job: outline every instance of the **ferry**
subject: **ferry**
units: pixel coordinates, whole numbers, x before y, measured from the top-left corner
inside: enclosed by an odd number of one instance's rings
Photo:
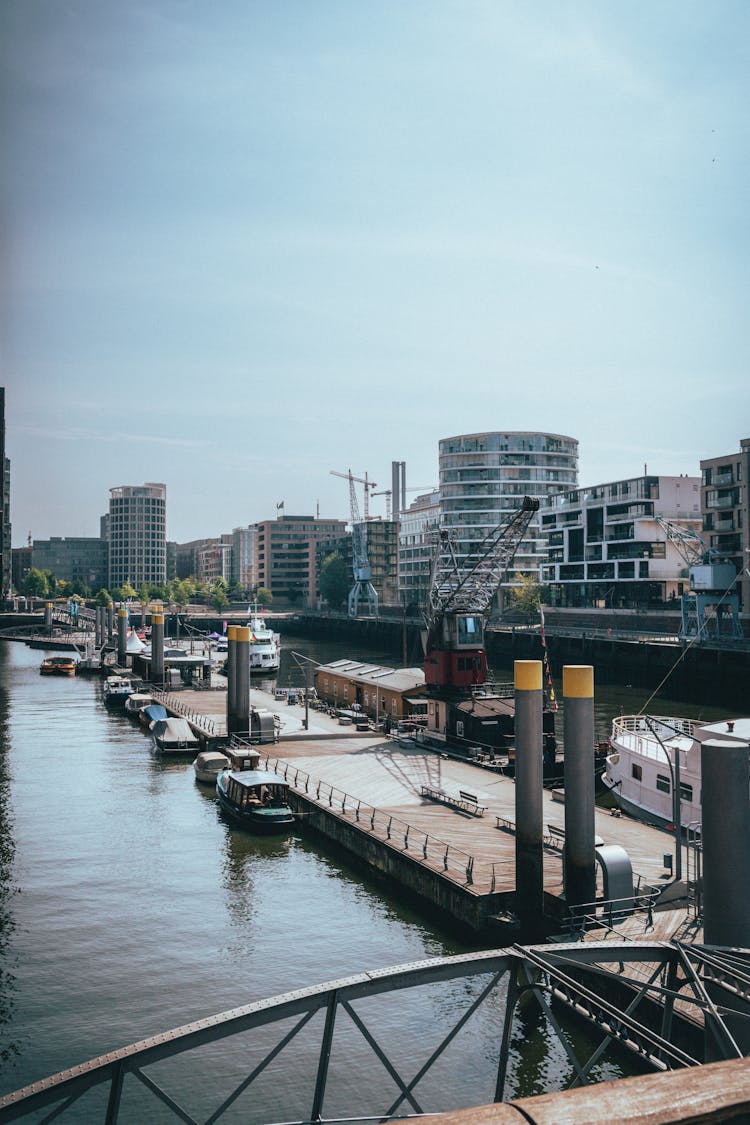
[[[294,825],[294,815],[288,803],[288,784],[281,776],[271,771],[254,769],[238,770],[227,769],[218,774],[216,789],[220,807],[234,822],[254,833],[263,834],[287,832]]]
[[[750,739],[750,718],[738,718],[709,723],[684,718],[629,715],[613,719],[607,755],[601,780],[621,809],[636,818],[661,827],[674,825],[673,787],[677,781],[675,763],[679,767],[680,821],[682,828],[699,825],[702,821],[701,798],[701,744],[710,740],[747,743]]]
[[[39,670],[41,675],[72,676],[76,675],[76,661],[73,657],[65,656],[53,656],[44,659],[41,664]]]
[[[257,602],[253,602],[248,608],[248,623],[250,630],[250,673],[272,673],[278,671],[280,664],[280,635],[267,627]]]

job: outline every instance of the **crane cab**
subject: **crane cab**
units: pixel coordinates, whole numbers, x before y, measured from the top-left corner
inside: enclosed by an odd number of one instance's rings
[[[443,619],[440,640],[428,650],[424,661],[425,681],[428,686],[437,686],[456,689],[466,689],[486,682],[487,664],[483,643],[484,621],[480,614],[474,613],[455,612],[446,614]]]

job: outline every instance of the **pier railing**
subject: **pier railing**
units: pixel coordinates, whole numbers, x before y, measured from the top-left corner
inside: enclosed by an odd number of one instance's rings
[[[337,787],[315,777],[285,760],[268,755],[262,760],[265,768],[277,773],[285,779],[291,788],[320,806],[356,823],[359,827],[409,854],[411,858],[432,869],[443,873],[461,885],[471,886],[480,893],[493,893],[499,888],[501,876],[505,875],[503,886],[513,881],[514,865],[512,859],[504,863],[476,862],[474,856],[413,826],[393,815],[377,808]]]
[[[190,706],[177,695],[152,688],[150,692],[157,701],[170,710],[183,717],[200,733],[209,737],[217,737],[225,733],[225,724],[219,722]]]

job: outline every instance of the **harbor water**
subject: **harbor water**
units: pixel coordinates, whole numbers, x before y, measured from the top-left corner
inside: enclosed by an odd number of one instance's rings
[[[225,823],[210,789],[197,783],[189,759],[165,760],[155,753],[150,738],[124,714],[104,707],[99,679],[39,677],[42,653],[5,640],[0,646],[0,1095],[128,1043],[251,1001],[371,969],[466,951],[467,943],[316,839],[296,831],[282,839],[257,839]],[[509,1071],[509,1095],[523,1096],[564,1086],[574,1074],[565,1054],[538,1013],[520,1014]],[[321,662],[351,654],[351,645],[284,635],[279,686],[301,686],[305,678],[293,650]],[[492,1088],[477,1089],[471,1064],[447,1073],[433,1109],[491,1101]],[[597,736],[605,737],[613,714],[640,709],[644,701],[624,686],[597,694]],[[287,1119],[292,1112],[275,1087],[260,1100],[221,1120],[242,1122]],[[465,1049],[468,1058],[497,1052],[497,1024],[480,1011]],[[457,981],[424,999],[423,1024],[465,1001],[465,982]],[[372,1032],[388,1037],[399,1023],[397,999]],[[602,1061],[596,1072],[598,1079],[631,1072],[627,1061]],[[351,1074],[356,1104],[367,1104],[369,1072]],[[660,699],[650,710],[690,715],[690,709]],[[186,1068],[181,1083],[200,1094],[206,1086]],[[398,663],[397,654],[357,653],[367,660]],[[424,1047],[414,1040],[414,1072],[423,1060]],[[146,1120],[172,1120],[157,1104]],[[718,719],[720,713],[695,707],[692,714]],[[88,1121],[83,1107],[62,1119]],[[222,1090],[215,1090],[207,1112],[221,1102]],[[295,1085],[295,1074],[284,1075],[284,1090]],[[499,679],[511,678],[511,669],[495,669]]]

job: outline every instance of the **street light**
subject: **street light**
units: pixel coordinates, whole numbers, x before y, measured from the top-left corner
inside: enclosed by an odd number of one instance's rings
[[[675,832],[676,847],[675,864],[675,881],[679,881],[682,876],[681,803],[681,792],[679,747],[674,748],[674,762],[653,725],[650,716],[644,716],[644,720],[649,730],[655,738],[665,756],[670,773],[672,788],[673,825]]]

